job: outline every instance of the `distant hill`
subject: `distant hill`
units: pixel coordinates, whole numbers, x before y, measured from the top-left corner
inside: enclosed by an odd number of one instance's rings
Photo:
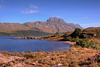
[[[20,30],[22,31],[17,31],[12,33],[0,32],[0,36],[43,36],[47,35],[51,35],[53,34],[49,33],[39,31],[27,30]]]
[[[100,27],[91,27],[86,29],[85,30],[84,28],[83,33],[88,34],[95,34],[96,37],[100,37]]]
[[[47,21],[43,22],[41,21],[31,22],[27,22],[23,24],[17,23],[0,23],[0,32],[12,33],[17,31],[26,30],[40,31],[48,33],[54,33],[58,32],[62,33],[63,32],[74,31],[76,27],[77,28],[81,28],[82,30],[82,28],[79,24],[67,23],[62,19],[54,17],[49,18]]]

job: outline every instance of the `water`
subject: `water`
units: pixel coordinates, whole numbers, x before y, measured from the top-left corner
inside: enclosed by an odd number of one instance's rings
[[[26,51],[30,50],[34,52],[36,52],[38,49],[44,51],[51,51],[49,52],[54,51],[61,51],[66,48],[66,50],[68,50],[70,46],[71,45],[62,42],[54,41],[41,40],[37,39],[10,39],[15,36],[0,36],[0,51],[4,51],[15,52],[23,52],[21,51],[28,52]]]

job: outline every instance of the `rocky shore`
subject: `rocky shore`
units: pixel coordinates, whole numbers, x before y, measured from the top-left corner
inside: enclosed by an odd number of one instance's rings
[[[62,41],[62,42],[73,45],[77,43],[76,42],[66,41]]]

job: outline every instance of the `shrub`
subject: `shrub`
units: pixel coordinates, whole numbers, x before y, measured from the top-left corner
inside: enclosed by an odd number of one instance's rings
[[[94,41],[92,40],[90,41],[90,45],[92,48],[96,48],[96,45]]]
[[[56,37],[60,36],[59,32],[57,32],[53,35],[56,36],[58,36]]]
[[[80,40],[78,36],[75,38],[75,42],[78,42]]]
[[[43,51],[39,49],[36,51],[41,52]]]
[[[94,49],[98,47],[97,46],[93,40],[89,41],[88,39],[83,39],[79,40],[77,43],[76,41],[76,45],[79,45],[84,48],[89,48],[90,47]]]
[[[30,54],[26,55],[23,56],[26,57],[28,59],[29,58],[33,59],[37,56]]]
[[[66,38],[67,41],[78,42],[80,40],[78,36],[76,38],[72,38],[71,36],[67,37]]]
[[[70,37],[66,37],[67,42],[68,41],[72,41],[72,37],[68,36]]]
[[[89,40],[87,39],[81,39],[83,40],[79,40],[79,41],[75,43],[78,45],[79,45],[84,48],[87,47],[85,48],[89,48]]]
[[[33,51],[28,50],[27,53],[31,53]]]

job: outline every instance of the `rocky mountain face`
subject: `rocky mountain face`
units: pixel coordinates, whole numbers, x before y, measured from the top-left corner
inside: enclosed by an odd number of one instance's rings
[[[41,21],[31,22],[27,22],[23,24],[17,23],[0,23],[0,32],[5,32],[10,33],[15,31],[26,30],[30,30],[39,31],[51,33],[59,32],[63,32],[72,31],[76,28],[81,28],[82,30],[82,28],[79,24],[67,23],[62,19],[54,17],[49,18],[47,21],[43,22]]]

